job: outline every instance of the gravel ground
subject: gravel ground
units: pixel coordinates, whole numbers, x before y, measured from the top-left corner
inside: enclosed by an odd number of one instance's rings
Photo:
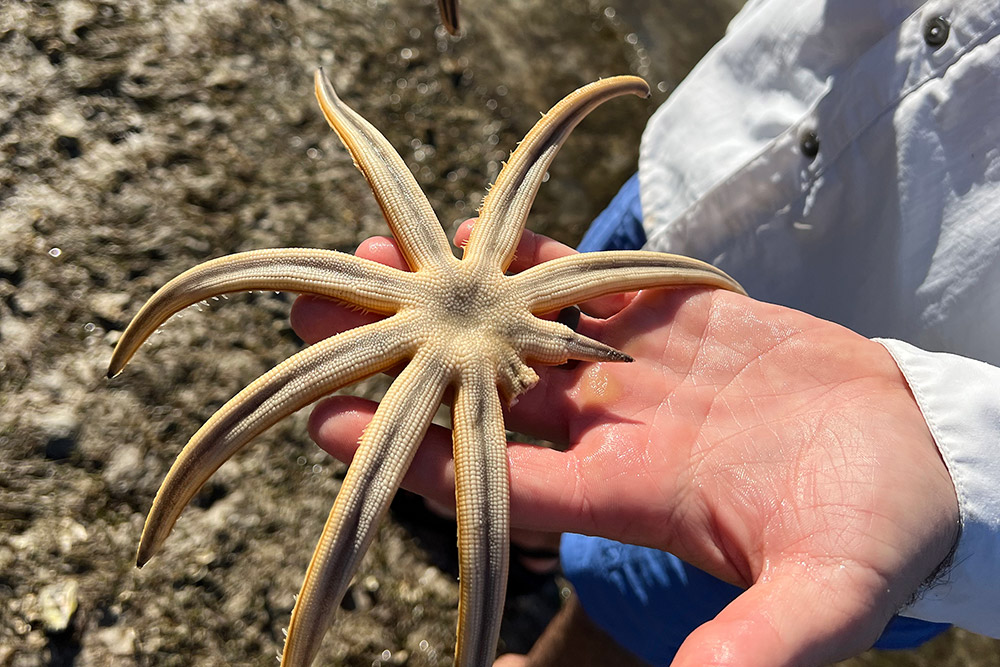
[[[235,297],[174,317],[117,379],[103,378],[112,346],[140,304],[172,276],[206,259],[258,247],[309,246],[352,251],[361,239],[388,231],[365,183],[320,115],[312,97],[311,72],[323,64],[345,99],[383,131],[411,167],[449,232],[474,212],[504,158],[543,110],[576,87],[602,76],[631,72],[648,78],[656,91],[652,100],[616,99],[579,127],[551,170],[529,225],[572,244],[633,170],[640,133],[649,114],[720,34],[736,0],[612,3],[572,0],[465,0],[462,38],[450,38],[438,26],[433,0],[228,0],[0,1],[0,665],[271,665],[310,555],[345,470],[307,440],[304,412],[273,428],[218,472],[182,517],[162,553],[139,572],[132,557],[149,503],[174,457],[196,428],[243,385],[302,347],[287,323],[291,295],[263,293]],[[453,646],[457,599],[452,538],[416,529],[403,513],[384,523],[316,664],[448,666]],[[509,605],[501,644],[507,650],[525,650],[560,601],[561,586],[549,579],[517,585]],[[993,642],[949,635],[928,663],[918,654],[870,654],[858,665],[991,665],[969,655],[997,656]],[[375,379],[351,391],[377,397],[384,383]]]

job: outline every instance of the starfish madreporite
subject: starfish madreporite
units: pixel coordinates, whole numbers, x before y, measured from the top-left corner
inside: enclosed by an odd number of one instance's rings
[[[454,387],[453,428],[460,567],[459,624],[455,663],[464,666],[492,665],[504,602],[509,552],[508,468],[501,395],[510,402],[539,379],[528,363],[561,364],[570,359],[589,361],[631,361],[626,354],[538,316],[609,293],[692,284],[742,291],[738,284],[718,269],[687,257],[640,251],[618,251],[576,255],[545,262],[515,275],[505,275],[540,183],[558,149],[576,124],[600,103],[622,94],[649,95],[646,83],[637,77],[615,77],[589,84],[570,94],[544,115],[515,150],[486,197],[462,259],[457,259],[429,204],[405,164],[380,133],[339,99],[327,78],[319,70],[314,84],[322,111],[365,175],[411,270],[402,271],[336,251],[312,249],[275,249],[244,252],[210,261],[186,271],[156,292],[133,319],[114,350],[108,376],[117,375],[145,339],[175,312],[212,296],[247,290],[281,290],[324,296],[387,315],[385,319],[338,334],[299,352],[252,383],[222,407],[192,438],[174,462],[153,502],[138,548],[137,565],[147,562],[165,540],[182,510],[217,468],[254,437],[293,412],[350,383],[408,361],[383,398],[360,443],[314,553],[292,615],[281,664],[300,667],[312,663],[327,628],[447,388]]]

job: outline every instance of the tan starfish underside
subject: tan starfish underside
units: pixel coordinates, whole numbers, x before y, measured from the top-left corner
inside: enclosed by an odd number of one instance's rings
[[[515,275],[505,275],[540,183],[565,138],[583,117],[602,102],[622,94],[649,95],[646,83],[637,77],[615,77],[584,86],[555,105],[522,140],[487,195],[461,261],[457,259],[428,202],[399,155],[374,127],[343,103],[320,70],[314,80],[321,109],[367,179],[411,270],[402,271],[336,251],[312,249],[272,249],[240,253],[206,262],[178,276],[154,294],[128,326],[112,355],[108,376],[117,375],[145,339],[173,313],[212,296],[244,290],[282,290],[330,297],[388,316],[384,319],[334,336],[301,351],[262,376],[230,400],[191,438],[169,471],[153,503],[138,547],[137,562],[140,567],[160,548],[186,504],[220,465],[257,435],[291,413],[352,382],[409,361],[385,395],[364,434],[319,541],[293,611],[281,664],[300,667],[312,663],[326,630],[447,388],[454,387],[453,428],[460,566],[460,597],[456,665],[492,665],[504,602],[509,552],[508,466],[501,397],[511,400],[534,385],[539,377],[527,363],[560,364],[570,359],[589,361],[632,361],[627,355],[539,315],[606,294],[648,288],[696,284],[742,291],[738,284],[718,269],[690,258],[642,251],[619,251],[582,254],[546,262]]]

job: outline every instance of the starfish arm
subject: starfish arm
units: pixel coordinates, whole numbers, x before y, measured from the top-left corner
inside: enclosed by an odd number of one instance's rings
[[[133,319],[117,343],[109,365],[108,378],[117,375],[146,339],[173,314],[200,301],[227,293],[252,290],[280,290],[318,295],[343,300],[368,310],[389,314],[397,311],[404,302],[413,281],[412,274],[344,253],[328,250],[292,249],[259,250],[235,254],[206,262],[179,275],[156,292]]]
[[[363,556],[374,538],[378,522],[385,513],[441,400],[452,369],[430,355],[418,354],[391,385],[362,436],[361,441],[319,540],[293,611],[281,662],[282,667],[304,667],[312,663],[331,620]]]
[[[598,253],[585,253],[566,256],[537,265],[509,278],[513,289],[519,290],[532,313],[550,312],[604,295],[650,288],[698,285],[720,288],[744,294],[742,287],[726,273],[707,263],[684,256],[646,251],[607,251]]]
[[[558,322],[543,320],[535,318],[531,323],[518,332],[515,343],[521,355],[528,361],[550,365],[558,365],[570,360],[577,360],[599,362],[634,362],[632,357],[608,345],[573,331],[570,327]]]
[[[458,8],[459,0],[438,0],[439,11],[441,16],[441,20],[443,25],[449,34],[453,35],[457,35],[459,31],[459,17]]]
[[[486,197],[466,248],[465,257],[478,265],[498,266],[502,272],[511,262],[533,201],[544,176],[561,145],[578,123],[597,106],[609,99],[626,94],[648,97],[649,86],[639,77],[618,76],[591,83],[573,92],[558,103],[536,123],[514,151]]]
[[[178,456],[160,487],[146,521],[137,554],[137,564],[140,568],[151,558],[169,534],[182,510],[210,476],[227,460],[253,438],[288,415],[343,386],[388,368],[403,359],[410,350],[406,334],[409,323],[404,319],[390,318],[385,320],[354,329],[324,340],[298,353],[260,377],[220,408],[191,439]]]
[[[429,203],[402,159],[380,132],[366,120],[347,106],[337,95],[330,81],[321,69],[315,73],[315,92],[324,116],[351,154],[356,165],[366,178],[409,265],[415,271],[423,267],[448,265],[457,261],[452,253],[450,244]]]
[[[506,435],[495,374],[482,364],[463,374],[457,388],[453,409],[453,430],[460,579],[459,619],[455,660],[456,667],[475,667],[492,664],[495,656],[504,605],[509,556],[509,485]]]

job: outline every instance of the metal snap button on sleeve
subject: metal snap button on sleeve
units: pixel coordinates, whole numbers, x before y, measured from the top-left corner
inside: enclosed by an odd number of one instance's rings
[[[802,154],[806,157],[812,159],[819,153],[820,143],[818,137],[815,131],[811,130],[806,130],[801,133],[799,143]]]
[[[950,31],[950,23],[944,18],[939,16],[929,19],[924,26],[923,36],[926,44],[935,49],[941,46],[947,41]]]

